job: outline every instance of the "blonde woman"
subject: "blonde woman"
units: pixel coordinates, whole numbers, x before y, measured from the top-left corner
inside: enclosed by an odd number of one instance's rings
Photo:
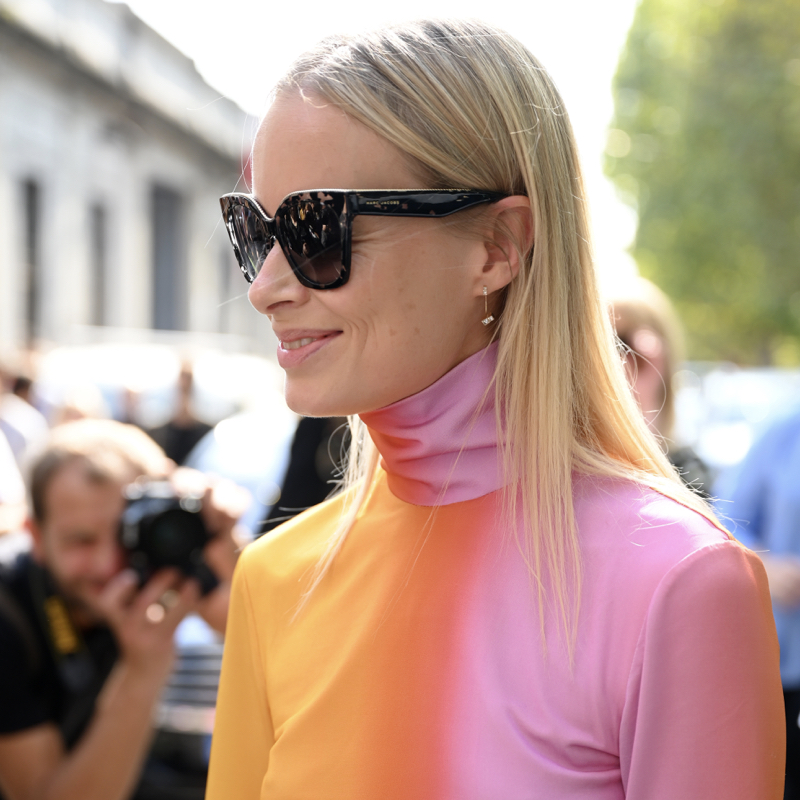
[[[267,535],[243,553],[233,591],[207,798],[257,798],[498,798],[670,798],[780,798],[783,772],[782,707],[776,643],[762,563],[718,526],[704,502],[683,488],[636,410],[595,284],[584,196],[572,133],[561,99],[546,72],[519,41],[479,22],[425,21],[358,36],[330,38],[299,59],[279,85],[254,146],[254,194],[223,197],[223,214],[256,309],[272,320],[290,407],[307,416],[351,415],[353,447],[343,493]]]

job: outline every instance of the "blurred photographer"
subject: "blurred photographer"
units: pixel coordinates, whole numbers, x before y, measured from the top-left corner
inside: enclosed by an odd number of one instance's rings
[[[0,790],[7,800],[123,800],[131,796],[152,735],[153,710],[174,662],[174,629],[190,610],[197,610],[216,630],[224,631],[229,589],[237,549],[233,533],[239,505],[206,487],[201,475],[180,470],[170,478],[179,497],[194,492],[203,508],[198,512],[210,539],[201,556],[220,582],[202,598],[199,583],[178,569],[156,569],[141,588],[139,575],[128,568],[128,557],[120,542],[120,523],[126,504],[123,490],[135,481],[166,479],[173,465],[147,435],[132,426],[104,420],[88,420],[66,424],[54,431],[46,448],[32,464],[30,488],[32,511],[28,524],[33,543],[31,552],[0,572]]]

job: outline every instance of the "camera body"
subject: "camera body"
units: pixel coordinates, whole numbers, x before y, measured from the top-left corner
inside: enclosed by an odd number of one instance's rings
[[[198,581],[204,595],[218,586],[218,579],[203,559],[202,550],[211,538],[201,517],[202,495],[178,495],[168,480],[132,483],[124,490],[127,503],[120,524],[120,539],[128,555],[129,566],[138,574],[142,585],[159,569],[169,567],[179,569],[185,575]]]

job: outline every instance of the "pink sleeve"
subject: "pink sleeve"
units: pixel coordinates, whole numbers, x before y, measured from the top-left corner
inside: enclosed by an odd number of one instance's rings
[[[627,800],[782,800],[785,756],[785,726],[776,637],[765,572],[759,558],[733,541],[707,546],[685,558],[668,573],[656,591],[642,632],[629,682],[620,733],[620,761]]]

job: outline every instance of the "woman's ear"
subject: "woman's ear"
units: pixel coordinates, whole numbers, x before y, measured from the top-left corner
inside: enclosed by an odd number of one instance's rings
[[[533,215],[529,198],[522,195],[515,195],[504,198],[490,206],[486,242],[487,259],[483,267],[483,284],[487,286],[490,293],[505,287],[519,274],[523,260],[533,247],[535,233]]]

